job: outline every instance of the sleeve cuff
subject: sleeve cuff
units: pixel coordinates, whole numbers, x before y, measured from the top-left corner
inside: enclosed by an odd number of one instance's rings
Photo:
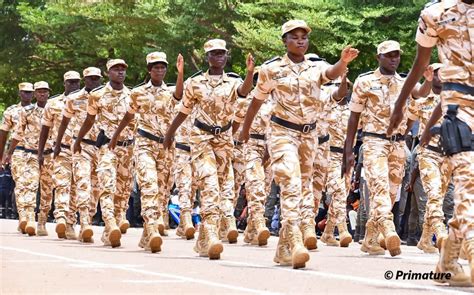
[[[97,110],[93,108],[89,107],[87,109],[87,113],[92,116],[96,116],[97,114]]]
[[[349,106],[349,110],[356,113],[360,113],[364,110],[364,106],[360,104],[356,103],[352,103],[352,101]]]
[[[53,122],[52,122],[48,120],[43,120],[42,119],[41,124],[48,127],[52,127],[53,126]]]
[[[10,129],[8,125],[7,124],[3,124],[0,126],[0,130],[2,130],[8,132],[10,131]]]
[[[185,115],[190,115],[192,110],[193,109],[188,108],[183,105],[182,104],[179,111],[182,113],[187,114]]]
[[[418,117],[414,114],[412,112],[408,112],[408,116],[407,114],[408,119],[412,120],[413,121],[419,120],[418,119]]]
[[[14,134],[13,139],[18,140],[16,141],[20,141],[23,139],[21,137],[16,134]]]
[[[255,92],[254,99],[255,97],[255,99],[264,101],[265,100],[269,97],[270,94],[268,93],[262,93],[262,92],[258,90],[256,91]]]
[[[73,117],[74,114],[69,112],[65,109],[64,111],[63,109],[62,115],[67,118],[69,118],[69,119]]]
[[[418,44],[423,47],[427,48],[431,48],[435,46],[437,44],[438,38],[434,37],[426,36],[428,35],[424,34],[418,29],[416,34],[416,38],[415,39]]]
[[[240,124],[241,123],[244,121],[244,118],[238,117],[239,116],[234,116],[233,121],[234,121]]]
[[[135,111],[132,107],[128,106],[127,105],[126,111],[129,113],[134,115],[135,113],[136,115],[136,109]]]

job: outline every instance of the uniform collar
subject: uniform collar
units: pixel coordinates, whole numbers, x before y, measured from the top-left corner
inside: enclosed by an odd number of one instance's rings
[[[397,79],[398,80],[402,81],[403,79],[396,71],[395,74],[392,76],[384,75],[380,72],[380,68],[378,68],[374,71],[374,75],[377,79],[381,79],[383,77],[388,77],[390,79],[393,77]]]
[[[154,86],[151,81],[151,80],[147,82],[145,86],[146,89],[150,88],[161,89],[159,88],[166,89],[167,87],[167,86],[165,82],[163,81],[161,85],[159,86]]]
[[[442,4],[443,4],[443,7],[445,10],[450,8],[454,6],[459,3],[459,4],[463,4],[461,0],[444,0]]]
[[[110,82],[107,82],[106,87],[105,85],[105,90],[114,94],[115,95],[119,95],[123,93],[127,94],[128,90],[128,89],[124,84],[123,87],[121,90],[116,90],[111,87]]]
[[[285,54],[282,58],[282,62],[281,66],[287,66],[291,68],[292,66],[297,64],[295,63],[289,59],[288,54]],[[308,61],[306,57],[304,57],[304,60],[299,64],[301,67],[301,72],[305,70],[310,67],[309,61]]]

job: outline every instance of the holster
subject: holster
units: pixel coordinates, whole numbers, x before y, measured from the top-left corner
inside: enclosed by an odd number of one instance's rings
[[[108,142],[108,139],[106,135],[104,130],[100,130],[100,132],[98,134],[95,145],[99,148]]]
[[[467,123],[457,118],[458,110],[459,105],[448,105],[448,109],[440,128],[440,143],[443,154],[447,156],[451,156],[462,152],[469,151],[473,151],[473,137],[471,129]]]

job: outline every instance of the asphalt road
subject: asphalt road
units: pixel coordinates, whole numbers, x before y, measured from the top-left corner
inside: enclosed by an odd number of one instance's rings
[[[94,227],[95,244],[82,244],[77,241],[56,239],[53,223],[47,225],[50,235],[46,237],[30,237],[16,233],[17,221],[0,220],[0,254],[1,260],[0,283],[0,294],[175,294],[188,293],[211,294],[287,293],[294,294],[310,293],[351,294],[474,294],[474,288],[454,288],[437,284],[429,280],[394,279],[398,272],[427,273],[433,270],[438,258],[438,254],[424,254],[415,247],[402,246],[402,255],[394,258],[388,256],[372,257],[359,251],[359,244],[354,243],[348,248],[327,247],[318,241],[319,249],[311,253],[311,259],[303,271],[275,265],[272,260],[278,240],[272,236],[267,247],[246,246],[241,235],[238,244],[231,245],[225,244],[221,260],[213,261],[197,256],[192,249],[195,242],[179,239],[172,230],[169,237],[165,237],[161,253],[151,254],[137,247],[142,229],[130,229],[122,238],[122,246],[116,249],[102,246],[100,239],[103,227]],[[384,278],[389,270],[394,274],[392,279]],[[465,271],[468,272],[467,261],[462,261]]]

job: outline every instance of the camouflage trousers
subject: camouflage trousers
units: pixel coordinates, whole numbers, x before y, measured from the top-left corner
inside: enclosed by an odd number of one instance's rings
[[[448,168],[444,157],[440,154],[422,147],[418,147],[418,158],[421,182],[428,199],[425,212],[424,221],[431,225],[437,222],[443,222],[444,219],[443,206],[444,197],[446,193],[449,182]]]
[[[40,211],[48,213],[51,209],[51,205],[53,185],[52,173],[53,171],[53,163],[52,154],[46,155],[44,157],[44,163],[40,170],[37,155],[32,153],[24,152],[23,154],[24,158],[23,159],[25,167],[21,172],[23,173],[18,176],[15,189],[15,193],[18,199],[18,207],[25,211],[30,208],[34,209],[36,206],[36,200],[39,184],[40,186]]]
[[[405,171],[406,152],[404,147],[406,145],[404,141],[393,142],[383,139],[366,136],[364,140],[363,154],[364,160],[365,177],[369,190],[370,204],[370,216],[377,222],[382,222],[386,220],[393,220],[392,207],[403,179]]]
[[[244,151],[246,167],[245,168],[245,185],[249,211],[250,220],[256,217],[263,217],[265,209],[265,202],[267,197],[266,178],[265,168],[263,162],[265,151],[265,142],[262,140],[254,139],[250,139],[246,145]]]
[[[326,142],[319,145],[316,151],[316,155],[313,168],[314,169],[313,178],[313,184],[314,204],[315,202],[314,209],[317,213],[322,196],[324,190],[327,182],[330,157],[329,141]],[[309,219],[312,215],[307,214]]]
[[[18,213],[20,216],[24,211],[24,205],[19,203],[19,198],[20,184],[21,178],[24,173],[25,169],[27,168],[26,163],[26,156],[24,151],[20,150],[15,150],[12,156],[11,163],[11,171],[12,177],[15,183],[15,197],[16,205]]]
[[[317,138],[313,132],[306,134],[288,129],[275,123],[271,122],[271,133],[267,143],[271,159],[271,163],[274,180],[280,187],[281,217],[283,227],[287,224],[297,226],[311,213],[314,217],[314,201],[312,181],[313,173],[313,168],[316,151],[318,145]],[[304,212],[307,215],[303,216]]]
[[[99,149],[97,171],[100,194],[100,202],[103,220],[108,221],[126,212],[133,182],[132,171],[132,162],[133,146],[122,147],[118,145],[112,152],[106,144]]]
[[[233,216],[234,182],[232,163],[233,145],[231,138],[227,139],[220,137],[226,135],[222,135],[209,140],[191,144],[191,161],[196,183],[198,183],[201,194],[201,215],[204,221],[208,220],[216,225],[220,215]]]
[[[174,179],[176,186],[178,190],[178,194],[180,205],[181,213],[191,213],[193,208],[194,199],[197,189],[197,185],[193,178],[193,172],[191,162],[191,156],[190,152],[181,149],[175,148],[174,173]]]
[[[245,178],[245,171],[246,167],[244,151],[244,144],[239,144],[241,145],[236,145],[234,146],[233,155],[233,159],[232,163],[234,176],[234,187],[233,189],[235,193],[235,196],[233,202],[233,207],[235,207],[242,184],[244,184]]]
[[[169,179],[171,175],[173,158],[175,149],[165,150],[162,144],[140,136],[136,139],[135,151],[134,149],[136,168],[136,178],[141,194],[141,214],[146,224],[153,224],[158,220],[162,212],[167,209],[168,200],[170,187],[169,183]]]
[[[95,214],[97,210],[97,206],[99,199],[99,188],[96,168],[97,170],[97,159],[98,148],[84,142],[81,145],[82,149],[81,153],[73,154],[73,180],[74,180],[77,198],[77,207],[80,212],[86,211],[89,212],[89,216],[92,218]]]
[[[331,197],[331,202],[329,206],[328,214],[330,218],[335,224],[339,224],[345,222],[346,216],[346,202],[348,194],[350,188],[348,187],[344,177],[341,178],[341,173],[343,153],[330,152],[330,160],[327,178],[328,179],[327,186],[327,192]]]

